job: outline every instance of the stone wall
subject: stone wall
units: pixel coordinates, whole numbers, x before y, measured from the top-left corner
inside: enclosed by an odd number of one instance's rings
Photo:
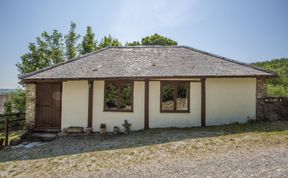
[[[27,129],[33,129],[35,125],[35,118],[36,100],[36,84],[27,84],[25,85],[26,89],[26,116],[25,125]]]
[[[260,121],[275,121],[284,120],[288,121],[288,97],[268,97],[267,94],[267,88],[266,79],[257,79],[257,84],[256,93],[257,91],[256,98],[256,119]]]
[[[4,95],[0,95],[0,113],[4,113],[4,105],[8,98],[8,94],[2,94]]]
[[[263,112],[264,108],[263,109],[264,105],[263,98],[267,97],[267,86],[266,79],[262,78],[261,79],[257,79],[256,88],[256,119],[262,121],[260,120],[265,120],[265,116]]]
[[[271,121],[277,121],[282,120],[288,121],[288,97],[263,97],[261,100],[260,105],[260,109],[261,107],[260,113],[261,111],[263,116],[262,120]]]

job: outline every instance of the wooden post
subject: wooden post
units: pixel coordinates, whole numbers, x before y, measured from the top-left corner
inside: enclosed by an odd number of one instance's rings
[[[146,79],[145,82],[145,94],[144,98],[145,96],[144,103],[144,127],[145,129],[149,129],[149,79]]]
[[[89,90],[88,94],[89,92],[88,103],[88,122],[87,126],[88,128],[92,128],[93,112],[93,87],[94,83],[93,80],[89,80],[88,83]]]
[[[9,116],[6,116],[5,119],[5,145],[4,143],[5,147],[8,146],[9,131]]]
[[[205,127],[206,125],[206,86],[205,84],[206,78],[201,78],[201,127]]]

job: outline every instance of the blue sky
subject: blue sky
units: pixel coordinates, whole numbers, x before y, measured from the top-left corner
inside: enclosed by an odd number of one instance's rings
[[[18,84],[16,63],[20,61],[20,56],[28,51],[27,48],[29,42],[33,42],[36,36],[40,35],[45,30],[50,32],[54,29],[58,29],[63,33],[67,33],[71,21],[77,22],[77,33],[84,34],[86,26],[91,25],[98,39],[109,34],[117,38],[122,42],[138,40],[145,36],[157,33],[167,36],[175,40],[181,45],[186,45],[245,62],[251,62],[267,60],[283,57],[288,57],[288,0],[183,0],[107,0],[103,1],[91,0],[41,0],[1,0],[0,6],[0,88],[15,88]]]

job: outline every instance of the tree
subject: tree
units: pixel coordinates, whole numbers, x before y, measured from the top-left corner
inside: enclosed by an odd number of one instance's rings
[[[23,74],[35,71],[42,68],[46,67],[50,65],[47,55],[44,53],[44,49],[38,45],[38,40],[37,39],[37,43],[30,43],[28,47],[28,48],[30,52],[27,53],[21,56],[21,58],[22,62],[15,65],[17,66],[19,73],[20,71],[20,75]]]
[[[32,43],[30,43],[28,47],[29,50],[30,51],[21,56],[21,63],[17,63],[16,65],[21,76],[21,74],[23,74],[31,72],[53,65],[63,62],[64,60],[63,41],[62,34],[56,30],[54,30],[51,36],[45,30],[41,35],[41,36],[36,38],[36,42]]]
[[[48,35],[47,33],[46,40],[48,43],[48,54],[50,53],[51,56],[50,57],[53,65],[56,64],[63,62],[64,62],[64,52],[63,35],[59,31],[55,30],[54,29],[52,35]]]
[[[141,42],[143,46],[144,45],[161,45],[166,46],[177,45],[177,42],[171,39],[160,35],[156,33],[153,35],[142,38]]]
[[[277,73],[278,77],[268,80],[268,95],[277,96],[288,96],[288,58],[282,58],[278,59],[274,59],[270,61],[259,62],[252,64],[254,66],[263,68],[271,71],[275,71]]]
[[[82,47],[81,54],[84,54],[92,52],[96,50],[97,50],[97,43],[94,39],[95,35],[93,32],[91,27],[89,25],[86,30],[86,33],[84,37],[83,36]]]
[[[125,46],[141,46],[141,43],[138,41],[135,41],[131,42],[126,42]]]
[[[78,41],[80,37],[80,35],[75,32],[76,28],[76,24],[73,22],[71,22],[70,27],[69,33],[66,35],[65,36],[66,51],[65,56],[66,54],[67,59],[71,59],[75,58],[78,54],[77,40]]]
[[[110,35],[106,36],[104,36],[104,39],[103,37],[100,43],[99,42],[99,47],[100,49],[103,48],[110,46],[121,46],[121,43],[118,39],[114,38]]]
[[[18,112],[24,112],[25,110],[26,99],[25,90],[19,88],[14,91],[8,94],[8,100],[5,102],[4,107],[5,113]]]

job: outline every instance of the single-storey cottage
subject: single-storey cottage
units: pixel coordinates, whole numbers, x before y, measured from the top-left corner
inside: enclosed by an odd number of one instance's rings
[[[257,99],[265,94],[265,79],[274,75],[273,73],[233,60],[186,46],[138,46],[136,47],[108,47],[68,61],[64,63],[27,74],[21,77],[21,81],[27,88],[27,105],[26,126],[34,130],[57,131],[72,126],[92,128],[94,132],[99,131],[100,123],[105,123],[108,131],[112,131],[114,126],[122,127],[125,119],[131,124],[131,130],[137,130],[151,128],[178,127],[193,127],[226,124],[237,122],[242,123],[250,119],[257,119]]]

